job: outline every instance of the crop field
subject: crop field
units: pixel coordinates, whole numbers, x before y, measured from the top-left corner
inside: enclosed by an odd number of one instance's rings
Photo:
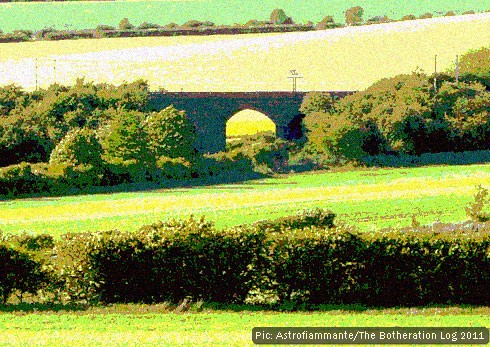
[[[53,83],[73,84],[76,78],[85,77],[85,80],[118,84],[140,78],[148,80],[152,89],[164,88],[170,91],[226,91],[291,90],[290,70],[296,69],[303,78],[298,81],[298,91],[323,90],[361,90],[382,78],[422,70],[431,74],[434,69],[434,56],[437,55],[439,72],[453,67],[456,56],[490,44],[490,13],[471,15],[438,18],[318,31],[272,34],[230,35],[175,37],[99,39],[49,42],[3,43],[0,52],[0,85],[16,83],[33,90],[36,85],[45,87]]]
[[[347,172],[325,172],[290,175],[235,184],[129,192],[48,198],[20,199],[0,202],[0,230],[11,233],[26,231],[37,233],[48,233],[58,236],[63,233],[96,230],[134,230],[143,225],[171,218],[185,218],[192,214],[196,216],[205,215],[208,220],[213,220],[220,228],[293,214],[302,209],[318,207],[332,209],[338,216],[337,220],[369,232],[383,227],[411,225],[413,215],[420,223],[463,221],[468,219],[464,207],[472,200],[478,185],[490,188],[490,164],[465,166],[436,166],[406,169],[370,169]]]
[[[180,24],[190,20],[212,21],[219,25],[223,24],[244,23],[252,19],[267,20],[272,10],[276,8],[281,8],[298,23],[303,23],[308,21],[319,22],[327,15],[333,16],[337,22],[343,22],[345,10],[353,6],[362,6],[365,10],[365,17],[369,18],[379,15],[386,15],[391,18],[396,19],[408,14],[421,15],[427,12],[441,15],[451,10],[457,13],[462,13],[469,10],[484,11],[490,8],[487,0],[439,0],[427,2],[422,0],[413,1],[395,0],[388,2],[368,0],[310,0],[306,2],[301,0],[264,0],[259,2],[252,0],[208,0],[204,1],[194,0],[155,0],[149,1],[133,0],[112,2],[96,1],[79,1],[56,3],[16,3],[0,4],[0,28],[5,32],[21,29],[38,30],[47,27],[53,27],[59,29],[77,29],[94,28],[100,24],[116,26],[122,18],[127,17],[133,23],[137,25],[145,21],[163,25],[173,22]]]
[[[137,346],[252,346],[252,328],[261,326],[346,327],[374,327],[379,326],[392,327],[431,327],[452,326],[479,327],[488,325],[488,308],[419,308],[349,311],[337,309],[321,312],[289,313],[240,311],[242,312],[222,311],[207,311],[175,314],[163,305],[116,305],[98,308],[91,308],[86,311],[67,311],[27,313],[5,313],[0,315],[1,346]]]

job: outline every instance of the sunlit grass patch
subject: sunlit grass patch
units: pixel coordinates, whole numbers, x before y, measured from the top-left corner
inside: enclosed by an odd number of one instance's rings
[[[332,210],[338,216],[336,220],[358,227],[365,232],[389,226],[410,226],[413,215],[422,223],[462,221],[468,219],[464,207],[472,200],[477,185],[490,186],[490,164],[461,166],[437,166],[406,169],[372,169],[341,172],[317,172],[305,174],[293,174],[236,184],[188,188],[160,189],[138,192],[87,195],[40,199],[24,199],[0,202],[0,231],[16,233],[27,231],[38,233],[49,233],[57,236],[69,232],[118,229],[123,230],[135,230],[144,225],[171,218],[185,218],[192,214],[196,216],[205,216],[209,220],[215,221],[219,228],[223,228],[292,214],[301,209],[318,207]]]

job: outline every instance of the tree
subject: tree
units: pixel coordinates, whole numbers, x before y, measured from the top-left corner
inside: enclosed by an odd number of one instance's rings
[[[356,7],[349,8],[345,13],[346,24],[349,25],[358,25],[362,24],[363,20],[364,9],[363,8],[359,6],[354,6]]]
[[[119,23],[119,29],[122,30],[131,30],[135,28],[135,26],[134,25],[130,23],[128,18],[123,18]]]
[[[194,126],[187,117],[185,111],[179,111],[172,105],[158,112],[150,113],[146,118],[144,124],[149,140],[149,145],[156,158],[164,157],[173,158],[183,157],[188,159],[195,154],[195,144],[196,138]]]
[[[433,14],[428,12],[424,14],[419,17],[419,19],[428,19],[433,17]]]
[[[410,20],[415,20],[417,19],[415,15],[411,14],[409,14],[404,16],[400,19],[403,21]]]
[[[490,48],[484,47],[475,51],[471,51],[462,56],[459,63],[459,67],[462,78],[466,80],[476,80],[483,84],[490,90]]]
[[[52,164],[68,164],[74,166],[82,164],[90,164],[98,168],[102,163],[101,154],[103,150],[102,147],[96,137],[96,132],[91,129],[83,129],[79,128],[71,131],[64,137],[51,153],[49,163]]]
[[[282,9],[274,9],[271,14],[270,16],[270,20],[274,25],[293,24],[295,24],[294,23],[291,17],[288,17]]]
[[[314,112],[327,112],[333,105],[333,99],[329,92],[309,92],[304,98],[300,107],[300,112],[306,115],[308,115]]]
[[[131,111],[120,109],[110,111],[110,121],[105,125],[98,129],[99,140],[103,148],[104,152],[103,158],[108,161],[134,161],[140,163],[148,163],[154,160],[149,149],[148,142],[148,137],[143,126],[143,114],[136,111]]]
[[[339,25],[340,24],[336,24],[333,17],[329,15],[317,24],[316,29],[321,30],[338,27]]]

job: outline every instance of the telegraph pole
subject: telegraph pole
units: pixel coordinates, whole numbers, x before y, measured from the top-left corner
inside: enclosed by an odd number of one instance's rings
[[[437,92],[437,55],[435,55],[434,66],[434,91]]]
[[[52,82],[56,83],[57,78],[56,71],[56,64],[57,62],[55,58],[54,60],[53,71],[54,77],[54,81]]]
[[[38,58],[35,58],[35,89],[37,92],[38,88]]]
[[[459,57],[460,56],[456,55],[456,59],[455,76],[456,83],[458,86],[459,82]]]
[[[297,91],[297,79],[299,79],[303,78],[303,77],[299,75],[299,73],[295,70],[290,70],[291,76],[288,76],[288,78],[292,79],[292,83],[293,83],[292,87],[292,91],[295,92]]]

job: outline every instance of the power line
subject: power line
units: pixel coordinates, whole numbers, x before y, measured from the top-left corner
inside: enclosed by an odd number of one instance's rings
[[[291,76],[288,76],[288,78],[292,79],[293,86],[292,87],[292,91],[295,92],[297,91],[297,79],[300,79],[304,77],[298,75],[300,74],[295,70],[290,70]]]

